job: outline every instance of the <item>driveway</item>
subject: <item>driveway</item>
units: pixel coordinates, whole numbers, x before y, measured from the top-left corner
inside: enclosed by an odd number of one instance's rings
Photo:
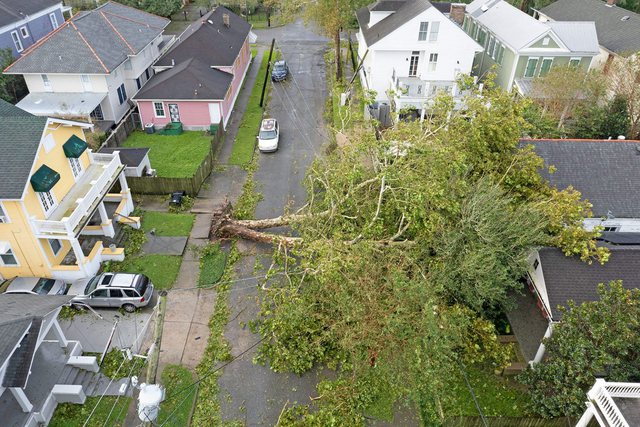
[[[269,154],[258,153],[260,166],[254,175],[258,191],[264,196],[256,210],[256,218],[265,218],[282,214],[289,201],[296,207],[303,205],[306,197],[303,181],[307,168],[328,142],[322,116],[327,95],[324,56],[328,41],[303,25],[302,20],[273,30],[256,30],[260,43],[267,44],[275,37],[276,45],[289,65],[291,75],[287,81],[272,85],[268,114],[279,120],[281,132],[279,151]],[[255,365],[252,360],[256,352],[252,349],[226,367],[219,381],[221,392],[220,398],[224,420],[239,420],[248,426],[270,426],[275,425],[284,406],[310,403],[310,396],[316,396],[316,384],[326,373],[313,371],[302,376],[275,373],[266,366]],[[252,346],[260,337],[249,330],[247,324],[258,316],[259,306],[256,278],[236,282],[230,294],[230,321],[225,330],[225,335],[232,348],[232,355],[237,356]],[[271,247],[247,242],[238,242],[240,251],[246,255],[236,265],[236,276],[241,279],[255,277],[270,264]]]

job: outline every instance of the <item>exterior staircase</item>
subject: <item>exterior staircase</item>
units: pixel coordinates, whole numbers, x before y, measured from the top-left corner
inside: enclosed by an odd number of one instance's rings
[[[67,365],[66,365],[62,371],[56,384],[82,385],[84,393],[88,396],[116,396],[120,395],[120,389],[123,384],[128,385],[124,395],[132,396],[132,390],[129,386],[129,378],[125,378],[113,381],[109,378],[99,372],[93,372]]]

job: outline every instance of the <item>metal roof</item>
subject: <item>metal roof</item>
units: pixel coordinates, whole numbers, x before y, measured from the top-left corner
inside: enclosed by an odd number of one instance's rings
[[[93,10],[79,13],[24,52],[18,60],[4,70],[13,74],[41,73],[83,74],[109,74],[131,55],[135,55],[161,34],[170,21],[164,18],[115,2],[108,2]]]
[[[533,140],[523,139],[521,145],[533,145],[536,153],[544,159],[546,166],[553,165],[557,170],[550,175],[547,170],[541,171],[542,176],[557,188],[562,189],[572,186],[582,193],[583,198],[587,199],[592,205],[593,217],[606,217],[610,215],[621,218],[640,218],[640,191],[637,184],[640,180],[640,141],[601,140]]]
[[[597,34],[600,45],[612,52],[623,55],[640,51],[640,14],[615,6],[611,6],[600,0],[558,0],[541,9],[540,12],[552,19],[558,21],[593,21],[597,30]]]

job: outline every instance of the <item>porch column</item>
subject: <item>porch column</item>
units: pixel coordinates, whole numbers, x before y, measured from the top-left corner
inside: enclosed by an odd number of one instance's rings
[[[85,261],[85,257],[80,244],[79,244],[78,240],[74,238],[69,240],[70,243],[73,251],[76,257],[78,265],[81,266]]]
[[[33,409],[33,406],[25,394],[23,388],[17,388],[11,387],[10,390],[14,397],[15,397],[23,412],[28,413]]]
[[[119,175],[119,180],[121,188],[121,194],[124,193],[126,201],[126,213],[123,212],[123,215],[129,215],[134,209],[133,201],[130,190],[127,183],[124,172]]]
[[[109,220],[103,201],[102,200],[98,206],[98,211],[100,216],[101,222],[101,224],[104,224],[108,222]]]
[[[52,327],[51,328],[54,334],[58,340],[59,345],[63,348],[67,347],[68,343],[68,342],[57,320],[58,319],[54,319],[52,323]]]
[[[122,192],[129,192],[129,189],[124,172],[122,172],[119,176],[119,180]]]

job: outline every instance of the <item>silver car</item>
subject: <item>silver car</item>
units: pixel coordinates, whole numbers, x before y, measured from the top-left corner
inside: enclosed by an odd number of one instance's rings
[[[121,273],[104,273],[89,279],[81,280],[71,285],[68,292],[69,295],[75,295],[70,304],[87,305],[94,307],[103,307],[122,308],[128,312],[133,312],[137,308],[148,305],[153,295],[154,288],[152,283],[147,276],[141,274]]]
[[[5,292],[7,294],[22,294],[45,295],[61,295],[65,293],[67,287],[63,281],[48,278],[28,277],[15,277],[10,283]]]

